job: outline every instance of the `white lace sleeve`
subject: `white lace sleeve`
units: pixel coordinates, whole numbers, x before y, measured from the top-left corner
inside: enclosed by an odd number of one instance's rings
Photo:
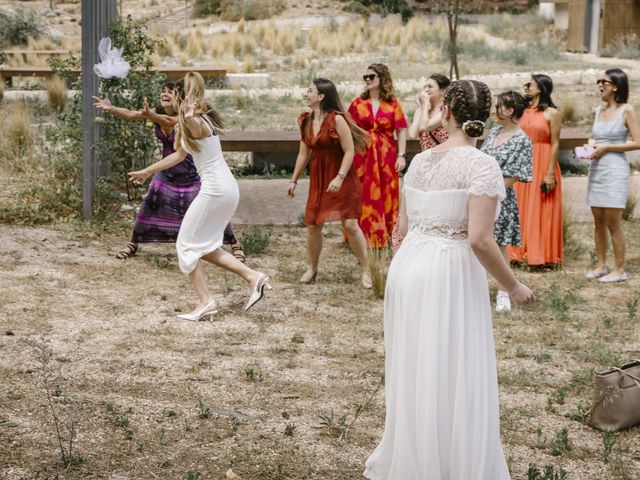
[[[506,194],[502,173],[498,162],[491,156],[478,152],[477,158],[474,159],[474,167],[469,178],[469,183],[468,194],[478,196],[498,197],[501,201],[505,198]]]

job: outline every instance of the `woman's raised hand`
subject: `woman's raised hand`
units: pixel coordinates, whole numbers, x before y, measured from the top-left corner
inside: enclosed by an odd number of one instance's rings
[[[142,114],[145,118],[149,118],[151,111],[148,102],[147,97],[144,97],[143,105]]]
[[[187,98],[184,103],[182,109],[183,107],[183,111],[185,118],[193,117],[195,114],[196,108],[196,104],[197,104],[195,100],[192,101],[191,99]]]
[[[113,106],[108,96],[109,95],[105,95],[103,99],[98,98],[100,97],[93,96],[92,98],[94,101],[94,106],[99,109],[109,112],[113,109]]]

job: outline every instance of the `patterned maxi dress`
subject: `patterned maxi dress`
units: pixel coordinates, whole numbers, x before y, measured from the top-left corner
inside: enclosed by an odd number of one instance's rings
[[[153,177],[150,183],[148,191],[138,212],[135,219],[131,243],[175,243],[184,215],[201,188],[200,178],[190,154],[182,162],[175,166],[157,173]],[[175,152],[174,148],[175,132],[166,134],[158,124],[154,124],[155,137],[162,143],[162,159]],[[224,233],[224,244],[233,244],[237,241],[229,224]]]
[[[532,143],[524,132],[517,133],[498,146],[494,146],[495,139],[502,129],[502,126],[498,125],[491,130],[482,144],[481,151],[491,156],[497,160],[501,168],[503,177],[513,177],[519,182],[532,182]],[[521,240],[520,221],[518,211],[518,205],[514,188],[512,186],[506,189],[506,196],[501,205],[501,211],[494,228],[494,236],[499,246],[521,246]]]
[[[551,135],[550,128],[543,111],[533,108],[528,108],[520,120],[520,126],[529,137],[532,143],[532,165],[533,179],[532,183],[515,183],[515,188],[519,209],[522,238],[522,247],[509,247],[510,260],[523,261],[530,265],[561,264],[563,259],[562,204],[562,191],[560,166],[556,163],[554,173],[556,188],[548,193],[542,193],[540,186],[548,170],[551,159]]]
[[[394,225],[397,221],[399,198],[399,184],[398,173],[394,170],[397,157],[397,149],[394,134],[397,129],[407,128],[408,125],[399,101],[395,98],[389,102],[381,100],[377,111],[374,116],[370,99],[364,100],[358,96],[349,107],[349,113],[358,126],[369,132],[369,145],[365,153],[359,153],[354,156],[354,164],[362,192],[362,211],[359,223],[369,246],[382,249],[389,244]]]
[[[184,216],[188,208],[200,189],[200,180],[191,156],[189,155],[180,163],[170,168],[155,174],[151,180],[147,194],[135,219],[132,238],[132,243],[175,243]],[[174,153],[174,143],[175,135],[173,131],[169,134],[165,133],[158,124],[154,124],[155,136],[162,144],[162,157],[164,158]]]
[[[304,112],[299,119],[302,141],[312,150],[309,165],[309,192],[305,212],[305,224],[310,225],[321,225],[327,222],[360,218],[360,187],[353,167],[348,171],[338,192],[327,192],[328,184],[338,175],[344,154],[335,127],[336,111],[327,114],[317,134],[314,136],[310,129],[305,128],[305,121],[310,121],[308,112]]]

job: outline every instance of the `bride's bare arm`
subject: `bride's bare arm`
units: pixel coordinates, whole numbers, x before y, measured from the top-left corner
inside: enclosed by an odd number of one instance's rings
[[[469,195],[469,241],[471,248],[478,259],[484,267],[510,295],[515,304],[526,304],[534,301],[534,296],[530,289],[518,281],[505,261],[494,238],[494,223],[498,197],[490,197],[483,195]]]

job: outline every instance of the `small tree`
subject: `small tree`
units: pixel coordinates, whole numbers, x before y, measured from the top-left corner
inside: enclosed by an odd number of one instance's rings
[[[453,79],[459,79],[457,37],[459,10],[459,0],[451,0],[449,11],[447,16],[450,36],[450,66],[449,77]],[[455,78],[453,75],[455,71]]]

